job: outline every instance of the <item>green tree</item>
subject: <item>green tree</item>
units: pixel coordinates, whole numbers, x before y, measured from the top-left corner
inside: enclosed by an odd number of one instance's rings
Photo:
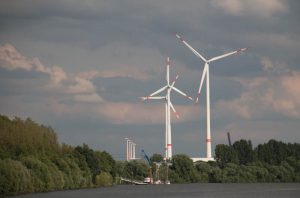
[[[221,169],[217,166],[211,166],[212,169],[209,175],[209,182],[214,183],[221,183],[222,181],[222,169]]]
[[[125,173],[125,162],[121,161],[116,161],[115,166],[115,173],[117,177],[121,177],[125,175],[124,171]]]
[[[38,124],[29,118],[23,120],[17,117],[11,120],[5,116],[0,115],[0,169],[1,173],[0,178],[0,187],[1,193],[15,193],[48,191],[52,190],[69,189],[88,187],[93,187],[96,176],[102,177],[101,172],[107,173],[113,178],[115,174],[115,161],[110,154],[104,151],[95,151],[89,148],[88,145],[79,146],[75,148],[66,144],[59,145],[56,134],[51,127]],[[17,169],[12,170],[11,168]]]
[[[46,158],[47,159],[43,159],[43,163],[47,166],[48,169],[50,174],[53,181],[53,184],[51,190],[58,190],[63,189],[64,185],[64,178],[63,174],[58,168],[51,160]]]
[[[51,174],[46,164],[45,164],[41,161],[35,158],[31,157],[24,157],[23,159],[22,157],[22,162],[27,168],[32,176],[34,188],[35,188],[35,191],[46,191],[53,190],[54,188],[54,182]]]
[[[100,162],[99,155],[97,158],[97,156],[93,150],[89,148],[89,146],[85,144],[82,145],[84,146],[77,146],[75,149],[75,156],[79,158],[81,158],[77,155],[82,155],[84,158],[88,166],[91,171],[93,180],[94,183],[96,175],[100,174],[100,165],[99,167]]]
[[[246,141],[247,140],[238,140],[240,141],[236,141],[233,145],[233,147],[237,154],[239,160],[239,164],[244,165],[255,161],[255,152],[253,151],[252,144],[250,140]]]
[[[216,160],[220,167],[224,167],[227,163],[233,163],[237,164],[238,162],[238,157],[237,153],[234,148],[227,145],[221,144],[220,144],[216,146],[215,150]]]
[[[96,151],[95,153],[95,157],[97,158],[99,169],[100,167],[100,172],[105,172],[109,173],[114,176],[115,176],[115,166],[116,162],[115,161],[110,154],[105,151],[101,152],[100,151]]]
[[[100,174],[96,176],[95,181],[95,185],[99,187],[101,187],[112,186],[113,182],[113,178],[112,177],[109,173],[105,172],[101,172]]]
[[[171,181],[169,182],[173,184],[174,183],[189,183],[187,182],[181,177],[180,176],[175,170],[169,169],[168,172],[168,177],[166,177],[167,170],[166,172],[167,167],[166,166],[162,167],[161,181],[163,181],[163,182],[167,180]]]
[[[7,159],[3,160],[0,160],[0,195],[14,194],[21,193],[26,193],[33,192],[34,188],[32,184],[32,178],[30,173],[28,169],[24,166],[23,166],[21,162],[13,160]]]
[[[238,182],[239,179],[238,174],[239,169],[239,165],[231,163],[228,163],[224,168],[223,170],[222,168],[222,183],[234,183]]]
[[[150,167],[149,166],[144,163],[146,162],[135,160],[131,160],[133,161],[125,162],[125,163],[123,175],[122,175],[123,177],[138,180],[144,180],[144,178],[149,176]]]
[[[199,181],[200,180],[196,170],[193,164],[193,162],[188,156],[180,154],[181,155],[174,155],[172,159],[172,164],[170,167],[170,169],[174,171],[185,183],[194,183]]]
[[[272,182],[272,179],[270,174],[267,168],[266,168],[262,162],[257,161],[257,162],[252,163],[248,164],[248,166],[251,170],[253,175],[257,176],[256,177],[256,182]]]
[[[293,143],[295,144],[288,143],[287,146],[288,152],[288,156],[290,156],[295,157],[295,158],[300,160],[300,144],[298,143]]]
[[[287,158],[287,162],[294,170],[294,181],[296,182],[300,182],[300,159],[298,159],[294,156],[291,156]]]
[[[210,176],[212,174],[212,170],[213,168],[206,162],[204,162],[200,161],[195,164],[195,167],[198,173],[199,177],[199,182],[205,183],[209,182]]]
[[[153,162],[160,162],[158,163],[163,162],[163,156],[160,154],[154,153],[156,154],[154,154],[150,157],[150,161]]]
[[[264,145],[260,145],[256,148],[256,152],[259,160],[266,163],[274,165],[279,165],[281,162],[286,160],[288,156],[289,152],[289,147],[284,143],[280,141],[273,140],[269,140],[268,143],[262,144]]]

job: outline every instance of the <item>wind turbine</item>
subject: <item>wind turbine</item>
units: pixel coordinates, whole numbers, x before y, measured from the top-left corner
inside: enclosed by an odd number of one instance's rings
[[[172,157],[172,153],[171,132],[171,124],[170,107],[176,115],[177,119],[179,116],[176,111],[171,101],[170,96],[171,91],[173,90],[178,93],[191,100],[193,100],[192,98],[174,86],[176,79],[177,81],[178,76],[179,75],[177,75],[175,80],[171,83],[170,82],[169,73],[170,63],[170,59],[171,58],[167,57],[167,66],[166,77],[167,85],[150,94],[149,96],[145,97],[141,97],[142,100],[165,100],[165,117],[166,121],[165,134],[165,156],[166,160],[170,160]],[[165,96],[158,96],[156,95],[164,91],[165,91],[167,92]]]
[[[196,56],[204,61],[204,67],[199,87],[197,94],[196,103],[198,103],[199,98],[203,83],[205,76],[206,78],[206,94],[207,114],[207,136],[206,140],[207,150],[207,154],[206,161],[213,160],[213,159],[211,155],[211,127],[210,118],[211,120],[210,113],[210,86],[209,81],[210,83],[209,76],[209,66],[211,62],[222,59],[231,55],[238,54],[247,49],[248,48],[244,48],[234,51],[218,56],[211,58],[207,60],[180,36],[177,33],[175,36],[185,45],[193,52]]]

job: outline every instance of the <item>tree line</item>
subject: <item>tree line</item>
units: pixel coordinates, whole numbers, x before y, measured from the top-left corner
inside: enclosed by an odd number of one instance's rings
[[[204,162],[199,162],[193,163],[187,155],[177,155],[172,158],[172,164],[169,168],[171,182],[176,183],[212,182],[213,183],[244,183],[267,182],[300,182],[300,144],[296,143],[292,144],[274,140],[270,140],[266,143],[260,144],[254,149],[250,140],[240,140],[235,142],[232,146],[221,144],[217,145],[215,149],[215,157],[216,161]]]
[[[122,170],[126,170],[118,174],[126,173],[127,178],[139,179],[149,175],[149,170],[152,171],[151,175],[162,181],[168,180],[172,183],[245,183],[268,182],[300,182],[300,143],[284,143],[280,141],[270,140],[266,143],[260,144],[254,149],[251,142],[251,140],[241,140],[237,141],[231,146],[220,144],[215,147],[215,161],[205,162],[199,162],[193,163],[189,156],[182,154],[174,155],[168,166],[163,161],[163,156],[159,154],[154,154],[151,158],[151,169],[148,167],[141,168],[144,163],[136,161],[126,162],[117,162],[119,167],[121,163],[123,166],[130,165],[132,169],[120,169]],[[158,170],[157,163],[161,164]]]
[[[51,127],[40,125],[29,119],[23,120],[19,118],[15,118],[11,120],[5,116],[0,115],[0,195],[18,194],[23,193],[40,192],[67,189],[73,189],[104,186],[108,186],[113,184],[115,175],[115,161],[110,154],[104,151],[95,151],[85,144],[75,147],[65,144],[59,144],[56,134]]]
[[[38,124],[33,121],[29,118],[25,120],[18,118],[10,119],[6,116],[0,115],[0,195],[4,195],[37,192],[107,186],[120,183],[120,177],[128,178],[138,180],[142,180],[152,174],[155,179],[159,179],[163,181],[168,179],[172,183],[187,183],[210,182],[226,183],[239,182],[300,182],[300,144],[296,143],[286,143],[279,141],[271,140],[254,148],[250,140],[241,140],[234,142],[232,146],[221,144],[217,145],[215,149],[215,157],[216,161],[206,162],[199,162],[193,163],[189,156],[182,154],[174,155],[169,164],[163,163],[163,157],[159,154],[154,154],[151,158],[151,163],[149,166],[144,159],[128,161],[116,161],[107,151],[95,151],[85,144],[76,147],[65,144],[60,144],[54,131],[51,127]],[[161,166],[158,168],[157,163]]]

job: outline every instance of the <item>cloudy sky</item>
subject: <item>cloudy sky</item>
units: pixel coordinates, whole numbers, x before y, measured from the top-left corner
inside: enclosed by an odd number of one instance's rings
[[[178,0],[72,0],[54,0],[50,1],[30,0],[0,1],[0,113],[12,117],[31,118],[37,122],[52,126],[57,133],[60,141],[75,145],[86,143],[95,149],[107,150],[117,159],[124,159],[125,137],[129,137],[135,140],[139,149],[144,148],[148,154],[164,152],[164,106],[162,102],[143,102],[138,98],[149,94],[165,84],[165,68],[166,57],[171,56],[171,79],[180,74],[175,86],[195,98],[204,63],[173,36],[176,31],[204,56],[208,58],[248,46],[248,51],[238,56],[231,56],[221,61],[212,63],[210,68],[212,125],[212,144],[227,143],[226,132],[230,130],[233,141],[243,138],[252,140],[254,145],[265,142],[272,138],[288,142],[300,142],[300,25],[299,0],[213,0],[209,1],[187,0],[183,2]],[[174,153],[183,153],[196,157],[204,157],[206,124],[205,107],[205,91],[200,96],[200,104],[196,105],[173,93],[172,101],[180,115],[179,119],[172,117],[172,133]]]

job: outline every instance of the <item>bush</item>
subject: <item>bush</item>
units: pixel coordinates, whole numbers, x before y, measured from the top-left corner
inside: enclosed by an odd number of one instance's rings
[[[180,154],[178,155],[174,155],[172,159],[172,166],[169,168],[172,170],[185,182],[183,183],[192,183],[199,182],[200,179],[194,166],[193,162],[189,157],[185,155]]]
[[[65,181],[64,180],[64,175],[53,162],[47,159],[42,161],[47,165],[48,169],[53,181],[53,185],[52,190],[56,190],[63,189]]]
[[[0,160],[0,195],[14,194],[21,193],[26,193],[33,192],[32,178],[28,169],[24,166],[23,166],[21,162],[8,159],[4,159],[6,160]]]
[[[94,187],[93,179],[102,172],[107,172],[109,175],[109,179],[106,179],[103,185],[112,184],[112,179],[116,174],[115,161],[110,154],[104,151],[103,152],[91,150],[87,145],[79,146],[75,148],[65,144],[59,145],[56,134],[52,128],[42,125],[36,123],[29,118],[25,120],[16,117],[12,120],[5,116],[0,115],[0,194],[16,194],[30,192],[37,192],[88,187]],[[143,166],[137,166],[134,170],[136,175],[141,177],[143,173]],[[98,179],[98,184],[102,186],[102,174]]]
[[[216,160],[219,166],[223,168],[227,163],[233,163],[237,164],[238,162],[238,155],[234,148],[223,144],[220,144],[216,146],[215,150]]]
[[[272,180],[271,176],[267,168],[260,162],[255,162],[257,163],[252,163],[248,165],[250,168],[252,172],[252,174],[256,176],[256,182],[271,182]]]
[[[195,167],[199,175],[199,182],[204,183],[210,182],[209,181],[209,176],[212,172],[212,168],[208,163],[204,162],[197,162],[197,165],[196,163]]]
[[[21,159],[23,163],[29,170],[32,177],[33,181],[34,190],[37,192],[53,190],[54,188],[54,184],[52,176],[46,164],[35,158],[31,157],[26,157]]]
[[[124,173],[122,175],[123,177],[138,180],[144,180],[145,177],[148,177],[149,173],[149,166],[147,166],[144,162],[136,160],[131,160],[133,161],[127,162],[125,164],[124,169]]]
[[[63,188],[66,189],[78,188],[85,187],[90,187],[92,186],[92,182],[91,180],[92,178],[90,172],[88,172],[81,170],[75,160],[71,158],[67,157],[63,158],[55,159],[54,161],[58,168],[62,173],[63,174],[64,182]]]
[[[95,177],[95,185],[99,187],[103,187],[112,186],[113,182],[113,178],[112,177],[109,173],[105,172],[101,172],[100,174]]]

